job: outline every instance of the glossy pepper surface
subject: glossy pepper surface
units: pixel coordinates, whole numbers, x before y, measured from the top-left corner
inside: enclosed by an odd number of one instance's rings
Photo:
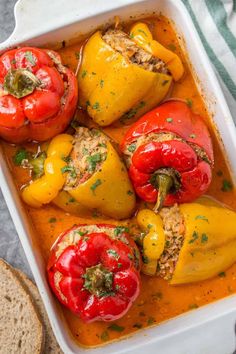
[[[184,225],[184,239],[183,244],[179,252],[178,259],[174,271],[170,280],[170,284],[181,284],[194,282],[208,279],[225,271],[236,261],[236,213],[231,210],[221,207],[196,203],[180,204],[179,209],[182,216]],[[157,272],[159,259],[164,249],[163,244],[165,237],[162,219],[152,211],[148,209],[144,209],[139,212],[137,216],[137,221],[145,235],[143,239],[143,255],[148,258],[148,262],[143,264],[142,271],[148,275],[155,275]],[[149,242],[153,237],[154,234],[155,242]]]
[[[88,113],[95,122],[101,126],[105,126],[109,125],[126,114],[130,117],[134,118],[139,116],[151,109],[165,97],[170,87],[172,80],[171,75],[148,71],[137,65],[131,63],[102,39],[102,35],[99,30],[89,38],[84,47],[82,61],[78,75],[79,87],[79,104],[85,109],[87,109]]]
[[[209,186],[212,178],[213,154],[212,143],[209,132],[202,118],[198,115],[193,113],[188,106],[184,102],[176,101],[168,101],[145,115],[132,125],[126,134],[121,145],[121,149],[125,155],[131,180],[136,191],[140,198],[148,202],[156,203],[155,211],[159,210],[162,205],[170,206],[176,203],[190,202],[205,193]]]
[[[139,252],[134,242],[129,236],[128,231],[125,227],[110,225],[101,225],[80,225],[68,230],[61,235],[52,249],[48,264],[48,278],[52,289],[59,300],[73,312],[86,322],[90,322],[98,320],[107,321],[113,321],[123,316],[128,310],[138,295],[140,290],[140,257]]]
[[[72,118],[75,111],[78,98],[78,87],[76,78],[73,72],[62,65],[60,55],[51,50],[41,49],[30,47],[24,47],[17,49],[11,50],[3,54],[0,58],[0,137],[13,143],[19,143],[30,140],[43,141],[47,140],[60,133],[66,128]]]
[[[44,163],[44,175],[28,184],[22,191],[22,199],[29,205],[35,207],[40,207],[44,204],[52,202],[66,211],[71,213],[75,213],[80,215],[91,209],[95,209],[101,213],[116,219],[122,219],[130,217],[135,207],[135,194],[125,166],[118,154],[110,142],[107,142],[107,156],[100,169],[93,174],[89,179],[74,188],[67,191],[62,191],[66,181],[67,172],[65,172],[67,167],[66,159],[70,154],[73,148],[73,136],[68,134],[61,134],[52,139],[47,150],[47,157]]]
[[[165,62],[169,70],[175,81],[177,81],[183,76],[184,72],[184,68],[181,60],[177,54],[166,48],[162,45],[156,40],[153,40],[153,37],[147,25],[144,23],[138,22],[131,28],[130,35],[133,40],[144,49]]]

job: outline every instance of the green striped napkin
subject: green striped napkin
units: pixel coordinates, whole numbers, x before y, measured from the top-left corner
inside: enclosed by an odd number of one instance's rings
[[[231,112],[236,124],[236,0],[182,0],[186,7],[193,21],[203,44],[216,72]]]

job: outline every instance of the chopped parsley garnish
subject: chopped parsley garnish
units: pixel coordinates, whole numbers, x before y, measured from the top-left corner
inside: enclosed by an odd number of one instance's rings
[[[221,272],[217,275],[220,277],[221,277],[221,278],[226,276],[226,273],[225,272]]]
[[[191,244],[195,242],[199,237],[198,233],[195,231],[194,231],[192,235],[192,237],[189,241],[189,244]]]
[[[232,181],[229,181],[225,179],[224,179],[222,183],[222,188],[220,189],[224,192],[228,192],[232,190],[233,186],[231,182]]]
[[[106,330],[102,332],[101,336],[101,340],[104,341],[108,341],[109,339],[109,334]]]
[[[104,143],[99,143],[98,146],[101,147],[106,148],[108,146]]]
[[[131,195],[135,194],[130,190],[129,191],[128,189],[127,194],[131,196]]]
[[[156,322],[155,318],[153,317],[149,317],[147,321],[147,324],[150,325]]]
[[[70,172],[70,176],[73,178],[76,178],[77,176],[77,174],[75,168],[72,166],[67,166],[69,165],[62,167],[61,170],[62,173]]]
[[[208,241],[208,237],[204,232],[201,236],[201,243],[206,243]]]
[[[192,304],[190,304],[189,307],[190,311],[192,309],[197,309],[198,307],[198,305],[194,303]]]
[[[117,325],[118,324],[115,323],[111,324],[108,328],[108,329],[113,331],[120,332],[124,331],[125,327]]]
[[[114,230],[115,237],[116,236],[118,236],[123,233],[126,232],[128,233],[129,232],[129,228],[128,228],[124,226],[117,226]]]
[[[166,121],[169,123],[172,123],[173,122],[173,118],[169,117],[167,119],[166,117]]]
[[[80,236],[83,236],[87,234],[88,232],[89,231],[84,231],[84,232],[79,230],[75,232],[77,232]]]
[[[91,106],[89,99],[88,101],[87,99],[86,104],[87,108],[89,106]]]
[[[80,52],[75,52],[75,55],[76,59],[80,59]]]
[[[130,119],[134,117],[137,113],[139,109],[140,109],[146,105],[146,102],[142,101],[136,106],[136,107],[131,109],[126,113],[124,115],[121,119]]]
[[[133,143],[129,145],[128,150],[130,152],[134,152],[136,148],[136,145],[137,144]]]
[[[32,52],[30,51],[26,51],[25,53],[25,57],[28,61],[29,62],[34,66],[35,66],[36,62]]]
[[[142,29],[138,29],[138,32],[143,33],[147,38],[147,33],[143,30]]]
[[[209,223],[209,220],[205,217],[207,216],[201,215],[197,215],[195,218],[195,220],[201,220],[205,221]]]
[[[96,188],[102,184],[101,180],[99,179],[97,179],[94,184],[90,187],[91,191],[95,194],[95,192]]]
[[[98,110],[100,110],[100,106],[99,102],[95,102],[92,107],[92,109],[100,111]]]
[[[82,79],[83,77],[84,79],[87,74],[87,70],[83,70],[81,75]]]
[[[122,263],[118,263],[117,266],[119,268],[123,267],[122,266]]]
[[[130,33],[130,38],[133,39],[134,38],[134,34],[132,33]]]
[[[28,159],[29,155],[28,151],[24,149],[19,149],[16,153],[13,158],[13,161],[15,165],[20,166],[22,164],[23,160]]]
[[[50,223],[54,223],[58,220],[54,217],[51,217],[48,221]]]
[[[149,229],[150,229],[154,226],[152,224],[148,224],[147,227]]]
[[[111,95],[115,95],[115,92],[111,91],[110,92]]]
[[[104,86],[104,80],[100,80],[100,87],[103,88]]]
[[[111,249],[108,249],[107,252],[108,255],[110,255],[116,259],[119,259],[119,255],[118,254],[115,250]]]
[[[73,203],[77,200],[76,199],[72,197],[72,199],[71,197],[68,201],[69,203]]]
[[[162,86],[165,86],[169,81],[170,80],[165,80],[162,82]]]
[[[89,168],[88,166],[89,171],[92,171],[93,172],[96,168],[97,163],[101,162],[102,160],[103,162],[103,158],[101,153],[97,153],[95,154],[87,157],[87,161],[89,164]]]
[[[193,101],[191,99],[187,98],[186,100],[186,104],[191,108],[193,104]]]
[[[96,72],[92,72],[92,75],[96,75]]]

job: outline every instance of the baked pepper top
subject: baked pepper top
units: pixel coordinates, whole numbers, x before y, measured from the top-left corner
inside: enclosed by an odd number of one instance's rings
[[[3,54],[0,58],[0,136],[6,140],[13,143],[19,143],[30,140],[43,141],[47,140],[60,133],[66,128],[72,118],[75,111],[78,98],[78,87],[75,75],[71,70],[62,65],[59,54],[51,50],[41,49],[30,47],[22,47],[22,48],[11,50]]]
[[[211,182],[212,177],[213,155],[213,150],[211,138],[208,130],[202,118],[198,115],[193,113],[188,106],[184,102],[176,101],[169,101],[149,112],[132,125],[126,134],[121,144],[121,149],[125,157],[129,171],[129,175],[136,191],[140,198],[148,202],[156,203],[154,210],[159,211],[162,205],[172,205],[176,203],[190,202],[205,193]]]
[[[126,227],[110,225],[100,224],[98,225],[78,225],[63,233],[58,239],[51,252],[48,264],[48,276],[51,287],[58,299],[75,314],[79,315],[82,320],[89,322],[98,320],[109,321],[115,320],[123,316],[128,310],[138,295],[140,290],[140,254],[134,242],[130,237]]]

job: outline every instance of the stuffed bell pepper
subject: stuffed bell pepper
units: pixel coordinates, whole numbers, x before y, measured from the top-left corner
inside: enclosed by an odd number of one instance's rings
[[[29,205],[35,207],[40,207],[44,204],[53,202],[68,212],[75,212],[80,214],[83,209],[96,209],[98,212],[116,219],[128,218],[133,212],[135,205],[135,195],[124,164],[117,153],[108,137],[97,129],[91,129],[79,127],[74,136],[67,134],[61,134],[54,138],[50,143],[46,153],[46,158],[43,164],[43,173],[41,177],[31,182],[23,189],[22,194],[23,200]],[[23,161],[26,166],[28,161]]]
[[[169,90],[172,82],[172,76],[177,80],[183,75],[183,67],[181,61],[178,56],[165,48],[170,57],[174,56],[178,58],[178,64],[173,63],[174,71],[168,65],[169,57],[155,50],[151,47],[147,47],[146,43],[140,41],[140,35],[146,37],[148,34],[148,42],[156,43],[158,45],[157,41],[152,40],[152,35],[146,27],[147,35],[144,32],[142,23],[136,25],[133,32],[131,31],[130,35],[118,29],[109,29],[104,32],[99,31],[92,35],[84,45],[82,61],[80,67],[78,75],[79,89],[80,94],[79,103],[82,108],[86,109],[93,120],[101,126],[106,126],[120,118],[124,120],[138,117],[151,109],[155,106],[165,97]]]
[[[96,320],[109,321],[115,320],[123,316],[128,310],[138,295],[140,290],[140,254],[134,242],[130,237],[126,227],[101,224],[99,225],[81,225],[75,226],[61,235],[53,247],[48,264],[48,274],[49,282],[54,293],[61,302],[73,312],[86,322],[92,322]]]
[[[38,141],[44,141],[49,139],[65,130],[65,129],[73,117],[76,108],[78,97],[78,87],[75,75],[71,70],[62,65],[60,56],[52,50],[40,49],[32,47],[25,47],[17,49],[11,50],[3,54],[0,58],[0,137],[12,143],[18,143],[35,140]]]
[[[144,232],[142,240],[144,265],[142,270],[146,274],[159,276],[167,280],[173,285],[194,282],[207,279],[217,275],[224,271],[236,262],[236,213],[231,210],[218,206],[206,205],[195,203],[189,203],[162,209],[159,215],[148,209],[141,210],[137,216],[137,221],[143,232]]]
[[[136,192],[140,198],[147,202],[156,203],[154,210],[157,211],[161,209],[162,205],[168,206],[177,203],[191,202],[206,192],[211,182],[212,177],[213,157],[213,150],[211,138],[208,129],[201,117],[193,113],[188,106],[184,102],[176,101],[169,101],[149,112],[132,125],[126,134],[121,145],[121,150],[124,154],[132,183]]]

